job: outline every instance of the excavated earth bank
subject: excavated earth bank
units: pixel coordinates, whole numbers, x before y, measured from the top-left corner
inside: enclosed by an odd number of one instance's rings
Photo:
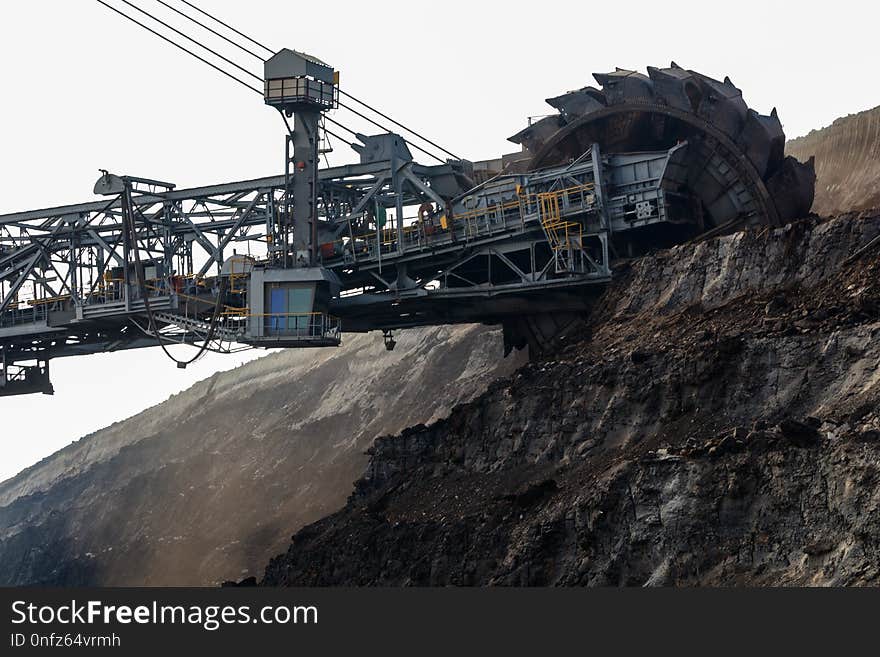
[[[813,211],[822,215],[833,215],[844,211],[861,210],[880,206],[880,107],[837,119],[832,125],[787,142],[786,153],[802,161],[815,157],[817,178]]]
[[[880,245],[880,212],[865,212],[828,220],[808,219],[777,230],[750,231],[659,253],[624,265],[593,317],[588,335],[545,360],[529,364],[470,403],[458,406],[448,419],[379,439],[371,449],[369,465],[343,510],[297,532],[288,551],[268,564],[263,585],[587,585],[880,584],[880,377],[876,368],[880,354]]]

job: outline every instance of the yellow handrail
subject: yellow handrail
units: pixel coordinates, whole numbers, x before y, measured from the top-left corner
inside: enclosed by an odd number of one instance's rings
[[[560,208],[560,199],[564,196],[571,193],[573,188],[541,193],[537,195],[542,226],[547,233],[553,250],[558,252],[570,249],[572,245],[572,239],[575,234],[582,240],[583,225],[577,222],[566,221],[562,219]]]
[[[28,305],[33,306],[47,305],[61,301],[67,300],[71,298],[70,295],[60,295],[62,296],[49,297],[42,299],[34,299],[27,301]]]
[[[528,205],[532,201],[540,203],[541,195],[552,195],[559,199],[567,195],[589,192],[595,190],[595,184],[591,182],[572,186],[551,192],[532,192],[527,194],[519,193],[517,200],[496,204],[490,207],[471,210],[460,214],[455,214],[451,217],[444,215],[450,230],[454,230],[452,223],[483,217],[493,213],[504,212],[513,208],[518,208],[524,203]],[[379,231],[381,246],[387,246],[392,245],[398,237],[396,228],[383,228]],[[411,225],[403,228],[401,233],[405,236],[421,229],[420,225]],[[375,235],[375,231],[355,237],[355,239],[362,239],[366,242],[371,242]],[[345,236],[339,239],[324,244],[345,245],[347,240],[352,241],[351,237]],[[359,252],[370,251],[368,246]],[[576,222],[570,222],[573,226]]]

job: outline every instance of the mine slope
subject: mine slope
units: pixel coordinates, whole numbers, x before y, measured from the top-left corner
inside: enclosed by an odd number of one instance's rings
[[[867,209],[880,206],[880,107],[838,119],[829,127],[813,131],[803,137],[789,141],[786,147],[786,152],[804,161],[815,155],[817,180],[813,212],[826,216],[846,211]]]
[[[801,221],[780,229],[751,231],[673,249],[632,262],[621,271],[594,314],[588,334],[551,357],[531,363],[443,420],[376,441],[366,472],[342,510],[295,533],[291,547],[267,566],[264,585],[587,585],[880,584],[880,414],[878,410],[880,341],[880,214],[870,213]]]
[[[395,351],[385,351],[380,335],[346,336],[343,348],[284,351],[219,374],[149,410],[78,441],[0,485],[0,585],[214,585],[227,578],[260,574],[269,558],[284,548],[292,531],[339,508],[366,464],[365,450],[376,436],[447,414],[452,406],[482,392],[495,377],[512,372],[523,357],[502,360],[501,333],[484,327],[464,326],[423,329],[400,333]]]

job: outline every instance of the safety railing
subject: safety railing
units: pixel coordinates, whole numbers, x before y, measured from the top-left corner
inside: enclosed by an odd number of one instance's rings
[[[563,219],[560,207],[559,193],[555,192],[541,193],[539,197],[541,223],[548,237],[551,247],[555,251],[569,249],[576,245],[580,245],[584,228],[581,223]]]
[[[528,217],[541,217],[542,198],[551,195],[558,206],[560,216],[586,213],[596,208],[594,183],[587,183],[549,192],[523,192],[518,189],[516,199],[470,210],[450,216],[443,214],[427,222],[418,221],[398,231],[397,227],[383,228],[369,233],[345,236],[338,240],[321,245],[323,261],[328,262],[341,258],[345,261],[374,260],[398,253],[400,244],[408,251],[433,249],[445,244],[456,242],[469,243],[518,226],[524,226]]]
[[[68,294],[49,297],[40,297],[32,299],[22,300],[10,303],[0,317],[0,327],[8,327],[29,324],[40,323],[47,320],[49,313],[53,311],[68,310],[72,307],[72,297]]]
[[[103,305],[123,302],[126,298],[126,287],[125,280],[120,278],[106,278],[85,296],[82,302],[84,306],[90,306]],[[165,279],[148,279],[145,286],[149,298],[166,296],[170,293],[170,289]],[[134,280],[129,283],[132,302],[141,298],[141,292],[138,285]]]
[[[520,206],[519,200],[504,203],[451,216],[440,215],[427,221],[417,221],[399,231],[395,228],[384,228],[352,237],[346,236],[334,242],[322,245],[322,255],[326,263],[340,257],[346,261],[373,260],[396,254],[401,244],[407,251],[432,249],[446,244],[458,242],[468,243],[476,239],[487,236],[521,223]]]
[[[564,218],[582,210],[586,205],[594,203],[593,188],[592,184],[575,187],[538,193],[536,199],[541,223],[553,253],[557,273],[576,271],[578,262],[576,253],[582,251],[584,246],[584,224],[580,221],[572,221]]]
[[[3,313],[0,313],[0,328],[7,328],[17,326],[42,323],[47,320],[51,305],[47,304],[28,305],[27,301],[10,304]]]
[[[278,337],[304,339],[339,339],[341,335],[341,322],[339,318],[320,312],[312,312],[308,313],[275,313],[249,314],[245,317],[262,324],[263,334],[268,337]]]
[[[96,305],[119,302],[125,300],[125,290],[124,279],[116,279],[108,278],[96,286],[83,300],[84,305]]]
[[[553,196],[558,204],[560,217],[575,214],[582,214],[594,210],[596,206],[595,186],[592,182],[555,190],[539,191],[520,195],[526,214],[535,214],[540,212],[542,200]]]

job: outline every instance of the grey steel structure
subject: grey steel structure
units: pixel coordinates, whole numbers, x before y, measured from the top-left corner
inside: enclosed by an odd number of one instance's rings
[[[507,348],[545,345],[581,319],[612,275],[612,261],[743,224],[776,224],[809,210],[815,177],[811,167],[783,157],[784,136],[775,113],[765,118],[746,108],[736,87],[679,68],[649,69],[649,76],[623,71],[596,77],[605,89],[586,88],[547,101],[559,110],[512,137],[524,150],[496,161],[472,162],[453,160],[431,167],[415,162],[404,139],[397,134],[358,135],[358,164],[318,170],[321,116],[338,102],[333,68],[305,54],[283,50],[266,63],[265,102],[295,120],[287,138],[284,175],[184,190],[166,182],[104,173],[94,188],[100,201],[0,216],[0,395],[52,392],[48,363],[56,357],[178,343],[226,353],[242,346],[330,346],[339,344],[342,331],[382,330],[390,347],[393,329],[442,323],[480,322],[504,325]]]

